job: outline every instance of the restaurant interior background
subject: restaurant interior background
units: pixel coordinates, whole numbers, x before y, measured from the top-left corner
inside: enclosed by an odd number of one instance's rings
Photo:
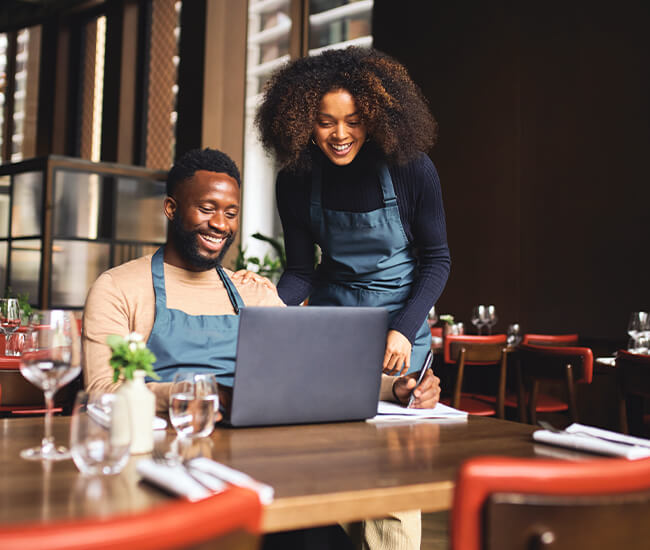
[[[649,260],[650,188],[647,171],[650,142],[650,3],[641,0],[529,2],[338,0],[4,0],[0,9],[2,120],[0,140],[0,291],[38,288],[38,305],[52,304],[52,256],[74,240],[78,250],[65,278],[76,286],[72,306],[81,307],[87,286],[104,269],[126,256],[118,254],[120,220],[109,212],[123,202],[113,173],[121,167],[142,166],[129,176],[137,189],[129,216],[135,228],[127,258],[165,238],[153,204],[163,196],[162,173],[177,155],[193,147],[213,146],[227,151],[243,169],[242,243],[250,254],[264,255],[265,244],[249,237],[257,231],[274,237],[280,234],[273,194],[274,166],[257,144],[251,123],[261,88],[270,71],[290,57],[314,53],[330,45],[371,44],[401,61],[421,87],[439,124],[439,139],[430,154],[441,176],[453,270],[437,308],[468,323],[472,305],[495,303],[499,316],[498,332],[517,320],[525,332],[578,332],[584,340],[625,346],[629,312],[650,309]],[[12,171],[36,166],[27,159],[52,155],[83,159],[71,172],[109,172],[101,182],[88,178],[92,204],[77,199],[81,182],[54,189],[46,169],[40,198],[46,214],[55,197],[67,220],[71,209],[93,211],[95,230],[61,236],[45,216],[39,239],[51,242],[31,282],[12,275],[20,265],[21,242],[8,226],[20,218],[12,204]],[[92,245],[105,245],[111,254],[90,251]],[[101,161],[103,169],[95,168],[87,161]]]

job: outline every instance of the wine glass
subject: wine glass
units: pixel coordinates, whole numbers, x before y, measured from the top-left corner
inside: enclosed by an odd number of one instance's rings
[[[21,317],[18,299],[13,298],[2,298],[0,301],[0,330],[5,336],[5,355],[20,355],[17,347],[13,345],[12,341],[14,333],[20,326],[21,322]]]
[[[478,305],[473,308],[470,321],[473,325],[477,327],[477,334],[481,335],[482,331],[482,327],[485,323],[486,315],[486,305]]]
[[[208,436],[213,430],[219,405],[218,390],[218,385],[213,374],[199,373],[188,371],[180,371],[174,377],[170,390],[169,410],[170,420],[176,431],[179,438],[195,438]]]
[[[427,319],[429,327],[430,328],[434,326],[438,321],[439,317],[436,311],[435,305],[433,306],[432,306],[427,315]]]
[[[639,311],[631,313],[628,323],[627,331],[632,341],[636,342],[637,338],[642,334],[650,330],[650,317],[648,312]]]
[[[81,357],[78,325],[73,312],[60,310],[41,311],[32,321],[26,335],[20,366],[21,373],[29,381],[44,391],[47,412],[45,416],[45,433],[40,446],[23,450],[20,454],[22,458],[32,460],[60,460],[70,458],[70,451],[64,447],[55,445],[51,428],[54,395],[59,388],[67,384],[79,375],[81,369],[80,362]]]
[[[485,309],[484,323],[488,328],[488,334],[491,335],[492,333],[492,327],[498,322],[498,318],[496,314],[496,310],[494,305],[488,305]]]
[[[507,333],[507,345],[512,347],[516,346],[520,343],[522,339],[520,326],[518,323],[514,323],[508,326]]]
[[[77,395],[72,415],[70,433],[70,449],[73,461],[81,473],[88,475],[110,475],[119,473],[128,462],[131,439],[131,425],[127,400],[120,393],[91,394],[81,391]]]

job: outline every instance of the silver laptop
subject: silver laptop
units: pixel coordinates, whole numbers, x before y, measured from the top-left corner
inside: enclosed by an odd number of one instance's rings
[[[386,309],[370,307],[339,307],[297,306],[282,308],[260,307],[246,307],[241,310],[230,424],[236,427],[362,420],[376,415],[388,319]]]

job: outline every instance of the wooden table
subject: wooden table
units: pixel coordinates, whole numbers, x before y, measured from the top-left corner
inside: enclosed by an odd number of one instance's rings
[[[532,443],[533,426],[487,418],[471,417],[465,422],[448,423],[427,421],[413,424],[375,423],[364,422],[244,429],[217,429],[211,437],[197,441],[189,451],[211,456],[274,486],[277,499],[264,511],[263,530],[270,532],[383,516],[392,511],[415,509],[437,511],[450,509],[455,476],[460,463],[469,457],[488,454],[524,457],[553,456],[564,458],[585,458],[581,454]],[[19,450],[41,441],[43,418],[0,419],[0,524],[27,521],[49,521],[62,518],[112,515],[150,508],[168,500],[169,496],[139,481],[134,467],[140,456],[133,457],[120,476],[85,478],[78,473],[72,461],[53,463],[27,462],[18,457]],[[66,443],[69,436],[69,417],[55,417],[54,431],[57,442]],[[157,445],[167,446],[173,438],[173,432],[161,433]]]

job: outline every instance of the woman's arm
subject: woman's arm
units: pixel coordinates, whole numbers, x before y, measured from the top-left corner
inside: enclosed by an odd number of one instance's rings
[[[278,294],[286,305],[297,305],[303,302],[311,293],[315,274],[314,241],[309,224],[309,187],[306,183],[306,178],[280,172],[276,184],[276,195],[277,205],[283,229],[287,266],[277,285]]]
[[[445,216],[439,179],[436,169],[427,155],[422,154],[418,159],[404,166],[400,166],[390,170],[399,193],[399,200],[406,202],[409,219],[410,232],[418,254],[418,275],[413,285],[410,296],[402,309],[393,319],[389,328],[402,333],[412,343],[429,310],[436,302],[444,289],[450,269],[450,257],[447,241]]]

